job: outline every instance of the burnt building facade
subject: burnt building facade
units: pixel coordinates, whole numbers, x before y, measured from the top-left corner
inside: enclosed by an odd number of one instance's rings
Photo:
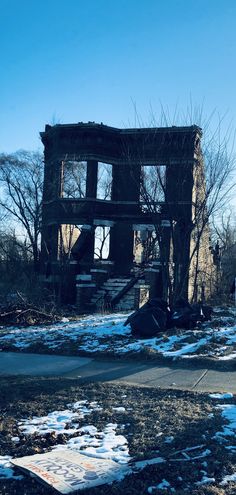
[[[198,126],[161,128],[119,129],[90,122],[86,123],[46,126],[41,135],[45,150],[45,166],[42,223],[42,251],[41,270],[42,278],[49,290],[54,290],[66,302],[76,303],[81,310],[90,310],[96,306],[96,298],[118,301],[125,297],[129,302],[123,307],[137,307],[148,292],[154,295],[168,297],[168,278],[172,278],[172,286],[184,297],[188,297],[191,242],[193,231],[193,202],[195,183],[195,167],[202,167],[202,159],[200,146],[201,130]],[[139,271],[135,259],[134,244],[135,232],[147,233],[154,231],[159,245],[159,255]],[[160,187],[163,193],[160,201],[152,199],[148,184],[144,186],[143,177],[147,166],[151,175],[153,170],[165,169],[165,174]],[[65,180],[69,163],[70,170],[82,167],[84,186],[80,194],[65,193]],[[98,170],[101,163],[110,165],[112,172],[110,195],[102,199],[98,197]],[[109,242],[106,259],[95,260],[96,229],[101,226],[109,229]],[[81,188],[81,178],[77,189]],[[77,188],[75,181],[72,190]]]

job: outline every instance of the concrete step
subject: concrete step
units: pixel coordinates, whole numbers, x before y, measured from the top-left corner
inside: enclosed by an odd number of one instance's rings
[[[117,278],[110,278],[103,283],[103,284],[91,298],[91,304],[95,305],[98,309],[103,307],[105,303],[109,304],[109,299],[112,299],[118,295],[127,285],[130,282],[131,278],[121,278],[115,277]],[[120,301],[116,305],[117,310],[134,310],[135,292],[136,289],[141,287],[145,289],[149,287],[149,286],[145,284],[145,278],[140,278],[135,281],[135,285],[130,288],[127,293],[124,294]],[[107,296],[107,301],[105,300]]]
[[[111,289],[114,288],[120,289],[126,286],[126,284],[122,283],[117,284],[119,283],[110,284],[112,283],[107,284],[109,283],[107,283],[103,285],[103,287],[108,289],[111,288]]]

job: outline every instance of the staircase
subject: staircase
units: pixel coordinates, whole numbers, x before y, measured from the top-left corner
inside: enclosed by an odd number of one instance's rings
[[[91,303],[95,308],[96,311],[107,311],[115,308],[116,310],[123,311],[138,309],[138,307],[145,303],[148,298],[149,292],[149,286],[145,284],[145,280],[137,277],[132,279],[128,278],[109,278],[97,291],[92,297]]]

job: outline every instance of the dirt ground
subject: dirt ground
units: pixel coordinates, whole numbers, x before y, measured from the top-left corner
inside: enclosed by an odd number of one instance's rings
[[[148,494],[148,487],[158,485],[164,479],[170,483],[171,489],[156,489],[151,492],[155,495],[173,493],[177,495],[188,493],[195,495],[235,495],[235,482],[221,488],[219,484],[223,477],[234,473],[236,454],[228,450],[213,438],[215,433],[222,429],[223,421],[220,411],[216,409],[216,402],[206,394],[181,391],[165,390],[121,385],[101,384],[81,384],[78,380],[59,378],[26,378],[0,378],[0,455],[8,455],[18,457],[48,451],[54,445],[67,442],[65,436],[50,434],[43,436],[36,434],[28,436],[19,431],[17,424],[21,419],[44,415],[52,411],[65,409],[68,403],[80,400],[97,401],[102,408],[102,412],[94,412],[80,421],[80,426],[91,424],[102,430],[108,422],[115,422],[124,427],[116,432],[125,436],[128,441],[130,454],[133,460],[151,459],[160,456],[166,459],[165,463],[147,466],[142,470],[129,475],[122,481],[99,487],[77,492],[86,495],[133,495]],[[24,476],[22,480],[0,479],[0,495],[52,495],[54,491],[29,476]],[[177,451],[200,445],[204,447],[193,451],[196,458],[206,449],[211,450],[207,457],[188,461],[182,453],[176,455]],[[196,486],[197,482],[202,480],[203,474],[210,478],[215,478],[215,482],[208,485]],[[10,438],[20,436],[20,442],[14,443]],[[112,409],[123,405],[123,412]],[[173,437],[173,441],[166,443],[166,437]],[[214,413],[214,421],[210,414]],[[234,398],[229,403],[236,402]],[[16,470],[16,474],[23,474]]]

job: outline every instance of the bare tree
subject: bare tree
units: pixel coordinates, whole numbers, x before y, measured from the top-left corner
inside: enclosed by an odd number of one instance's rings
[[[85,196],[86,188],[86,162],[81,161],[81,162],[69,160],[65,160],[63,163],[63,197],[75,199],[82,198]]]
[[[110,228],[105,226],[98,226],[95,230],[95,247],[94,254],[96,259],[99,260],[106,259],[108,255],[108,252],[107,245],[110,232]]]
[[[16,225],[18,233],[25,236],[26,243],[32,254],[35,272],[39,270],[39,245],[42,199],[43,173],[43,158],[41,154],[37,152],[20,151],[13,154],[0,154],[0,182],[1,192],[0,207],[8,214],[8,222]]]
[[[236,185],[234,177],[235,169],[235,159],[232,149],[232,137],[227,131],[223,138],[221,130],[222,120],[220,120],[216,129],[210,133],[209,121],[204,121],[202,148],[198,150],[198,160],[193,168],[194,180],[195,185],[193,190],[191,228],[191,242],[188,269],[186,273],[186,280],[190,275],[193,288],[192,298],[196,300],[199,296],[200,285],[203,291],[206,283],[210,284],[213,270],[208,271],[207,264],[211,255],[209,251],[210,221],[225,205],[229,200]],[[181,242],[172,207],[167,196],[165,175],[159,166],[153,166],[148,180],[143,173],[141,181],[141,197],[148,212],[154,215],[160,212],[161,204],[164,198],[166,215],[169,222],[168,235],[160,222],[155,224],[156,240],[159,246],[159,259],[162,265],[164,296],[167,297],[167,292],[171,302],[184,293],[185,282],[182,278],[182,286],[178,282],[178,267],[181,263],[181,253],[185,241],[183,228]],[[166,253],[166,246],[162,239],[165,235],[169,236],[170,246],[170,251]],[[176,258],[172,260],[172,265],[166,261],[171,258],[171,251],[176,252]],[[185,173],[179,181],[178,187],[183,188]],[[168,114],[164,120],[164,124],[170,126]],[[152,123],[155,127],[159,127],[153,117]],[[198,111],[198,118],[202,119],[202,113]],[[192,110],[187,117],[192,117]]]
[[[4,231],[0,231],[0,290],[1,296],[14,292],[14,289],[24,290],[29,286],[32,273],[32,266],[31,257],[25,242],[23,242],[15,235],[14,231]]]
[[[236,243],[236,218],[232,211],[227,211],[225,208],[217,218],[213,218],[212,224],[213,238],[214,242],[219,242],[221,249],[223,252],[228,249],[232,248]]]
[[[236,218],[231,212],[229,213],[225,209],[217,219],[214,219],[212,228],[213,232],[213,238],[218,248],[216,254],[218,257],[218,272],[219,286],[218,295],[224,300],[228,301],[230,290],[236,275]]]

